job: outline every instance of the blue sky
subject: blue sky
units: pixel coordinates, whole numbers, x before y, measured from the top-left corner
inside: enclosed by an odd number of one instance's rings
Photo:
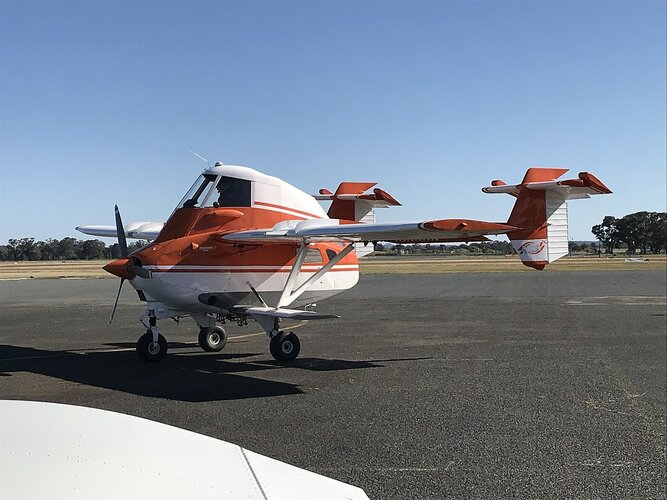
[[[118,202],[125,221],[164,220],[205,165],[190,153],[190,148],[211,160],[249,166],[284,179],[309,192],[347,180],[376,181],[406,206],[377,214],[382,221],[461,217],[506,221],[513,199],[508,196],[482,194],[479,189],[495,178],[517,183],[529,166],[555,166],[596,173],[616,194],[570,203],[570,230],[573,239],[593,239],[589,229],[606,215],[621,216],[638,210],[666,210],[666,14],[664,1],[257,1],[0,1],[0,244],[13,237],[85,237],[72,229],[79,224],[113,224],[113,205]]]

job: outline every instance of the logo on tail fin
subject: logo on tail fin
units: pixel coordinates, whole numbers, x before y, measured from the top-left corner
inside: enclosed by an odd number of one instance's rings
[[[518,255],[537,255],[541,253],[545,248],[547,243],[543,240],[527,240],[516,249]]]

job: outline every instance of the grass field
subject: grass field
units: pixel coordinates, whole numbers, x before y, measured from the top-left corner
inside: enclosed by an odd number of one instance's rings
[[[534,271],[522,265],[517,256],[499,257],[490,256],[482,258],[419,258],[411,257],[362,259],[360,265],[362,274],[431,273]],[[29,262],[0,262],[0,279],[61,278],[113,278],[101,268],[109,261],[27,261]],[[561,271],[630,270],[648,269],[665,270],[667,266],[667,257],[662,256],[647,256],[644,262],[628,262],[622,257],[608,258],[586,257],[565,257],[546,267],[545,272]]]
[[[517,271],[534,272],[534,270],[523,265],[517,256],[492,256],[480,258],[404,258],[398,258],[382,260],[361,261],[362,274],[413,273],[485,272],[500,272]],[[665,269],[667,261],[665,256],[649,256],[645,262],[627,262],[625,258],[569,257],[562,258],[546,267],[544,272],[563,271],[627,270],[648,269]]]

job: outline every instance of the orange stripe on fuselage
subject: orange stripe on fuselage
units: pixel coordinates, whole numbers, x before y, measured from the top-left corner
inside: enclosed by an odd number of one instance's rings
[[[264,206],[292,212],[306,216],[312,218],[321,219],[322,217],[321,215],[317,215],[313,214],[307,212],[292,208],[266,202],[257,201],[253,203],[256,206]]]

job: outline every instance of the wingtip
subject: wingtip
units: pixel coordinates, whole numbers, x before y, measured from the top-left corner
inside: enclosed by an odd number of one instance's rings
[[[590,172],[581,172],[577,175],[579,179],[585,183],[583,184],[597,191],[601,194],[611,194],[613,193],[606,185]]]

